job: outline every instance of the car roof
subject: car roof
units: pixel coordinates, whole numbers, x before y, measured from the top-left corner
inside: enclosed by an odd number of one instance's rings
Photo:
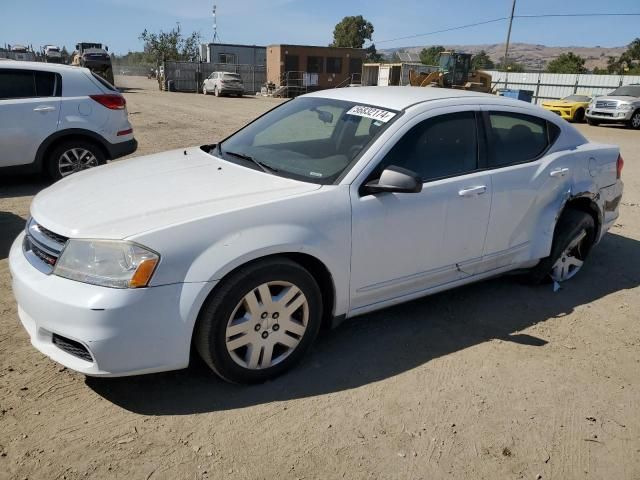
[[[433,100],[467,98],[503,98],[493,95],[477,92],[446,88],[428,87],[394,86],[372,86],[370,87],[349,87],[324,90],[304,95],[308,97],[316,97],[333,99],[378,106],[395,110],[403,110],[413,105]]]
[[[0,63],[0,68],[24,69],[55,72],[62,73],[80,72],[87,69],[76,66],[41,62],[17,61],[10,60],[10,61]]]

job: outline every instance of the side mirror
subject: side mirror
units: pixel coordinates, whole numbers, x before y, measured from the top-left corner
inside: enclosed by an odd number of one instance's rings
[[[391,165],[384,170],[378,180],[371,181],[364,185],[362,190],[364,194],[372,194],[385,192],[396,193],[417,193],[421,192],[423,183],[421,178],[415,172],[397,166]]]

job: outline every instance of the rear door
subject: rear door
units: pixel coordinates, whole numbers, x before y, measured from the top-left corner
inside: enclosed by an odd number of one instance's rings
[[[61,81],[60,75],[52,72],[2,68],[0,72],[0,146],[0,166],[15,166],[33,163],[38,149],[42,142],[57,130],[60,111]]]
[[[555,224],[554,217],[571,188],[572,179],[573,157],[571,152],[546,153],[560,133],[558,127],[542,118],[526,113],[515,113],[511,110],[498,107],[492,108],[486,107],[484,114],[488,145],[487,166],[492,178],[493,197],[485,250],[485,268],[488,270],[547,256],[548,252],[538,251],[542,245],[549,245]],[[546,236],[548,241],[537,241]]]

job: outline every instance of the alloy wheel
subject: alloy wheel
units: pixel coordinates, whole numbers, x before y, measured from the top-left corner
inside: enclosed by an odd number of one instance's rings
[[[250,370],[259,370],[269,368],[283,361],[297,348],[307,329],[309,318],[309,304],[303,292],[292,283],[283,281],[272,281],[263,284],[247,293],[236,306],[227,323],[225,343],[228,352],[235,363]]]
[[[640,129],[640,112],[635,112],[631,119],[631,124],[632,128],[636,129]]]
[[[552,267],[551,272],[551,278],[557,282],[562,282],[570,279],[577,274],[582,267],[584,262],[584,255],[582,247],[583,241],[587,236],[587,231],[583,229],[579,233],[569,244]]]
[[[58,160],[58,170],[62,178],[65,177],[76,172],[98,166],[99,165],[99,161],[91,151],[83,148],[72,148],[62,153]]]

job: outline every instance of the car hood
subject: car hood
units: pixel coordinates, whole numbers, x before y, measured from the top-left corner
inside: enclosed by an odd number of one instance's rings
[[[320,185],[292,180],[231,163],[212,156],[196,147],[185,150],[176,150],[117,162],[71,175],[37,194],[31,206],[31,214],[35,220],[54,233],[73,238],[99,238],[122,239],[148,231],[160,229],[176,224],[273,201],[319,189]]]
[[[631,103],[639,102],[640,98],[635,97],[623,96],[602,96],[596,98],[596,101],[618,101],[622,102]]]

